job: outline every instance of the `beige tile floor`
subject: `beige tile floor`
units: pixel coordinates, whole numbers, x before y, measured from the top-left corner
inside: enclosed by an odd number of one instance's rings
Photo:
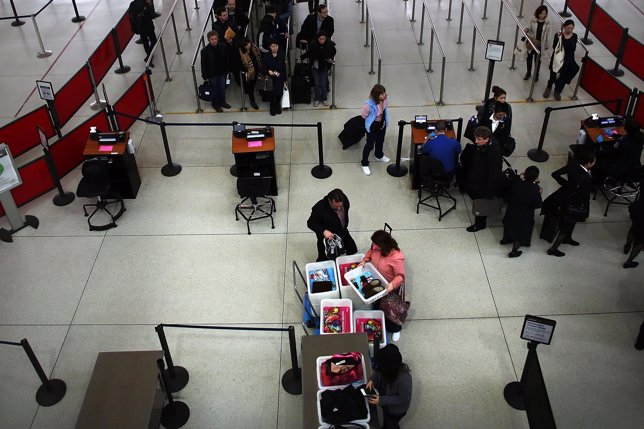
[[[165,161],[159,129],[138,123],[132,129],[143,186],[114,230],[88,232],[79,198],[66,208],[54,207],[51,192],[20,209],[41,219],[40,229],[19,231],[13,244],[0,243],[0,340],[29,339],[47,374],[67,381],[68,395],[53,408],[38,407],[33,397],[39,381],[19,348],[0,347],[0,429],[66,429],[74,426],[98,351],[158,349],[154,326],[159,323],[227,324],[272,327],[295,325],[300,336],[301,307],[293,291],[292,260],[302,266],[316,258],[314,235],[305,227],[311,206],[332,188],[342,187],[352,202],[350,228],[361,251],[367,248],[371,233],[388,221],[406,257],[411,310],[399,346],[414,376],[414,397],[404,428],[528,428],[526,415],[507,406],[502,395],[504,385],[520,377],[527,348],[519,336],[524,314],[538,314],[558,321],[553,343],[538,350],[558,428],[641,428],[644,424],[644,359],[631,347],[644,314],[644,282],[641,269],[623,270],[621,248],[629,223],[625,208],[615,208],[602,217],[603,198],[592,203],[590,220],[575,230],[582,247],[567,249],[563,260],[546,256],[546,243],[536,238],[521,258],[510,260],[498,241],[502,234],[500,219],[490,219],[490,228],[472,235],[464,230],[471,220],[469,199],[457,193],[458,208],[440,222],[429,208],[415,214],[416,193],[409,189],[408,177],[391,178],[382,164],[373,165],[373,175],[365,178],[359,167],[360,147],[342,150],[336,137],[346,119],[357,114],[377,76],[370,75],[369,49],[364,47],[364,24],[359,24],[361,2],[331,0],[338,46],[335,111],[302,105],[271,118],[265,103],[260,111],[239,112],[239,91],[233,84],[227,97],[234,108],[216,116],[209,104],[197,115],[189,65],[209,6],[202,0],[198,11],[191,0],[186,2],[192,31],[186,31],[180,2],[177,18],[182,55],[176,55],[174,37],[164,36],[172,81],[166,82],[159,56],[151,80],[167,122],[258,122],[292,124],[323,122],[324,159],[334,172],[322,181],[310,175],[318,160],[314,128],[278,128],[276,157],[279,187],[275,229],[264,223],[253,224],[251,237],[232,215],[238,199],[230,173],[229,129],[207,127],[170,127],[168,133],[174,160],[184,167],[178,176],[167,178],[159,172]],[[291,365],[286,335],[168,329],[168,340],[176,362],[190,370],[191,382],[177,397],[192,408],[187,428],[301,428],[301,399],[282,390],[280,376]],[[416,2],[416,22],[410,23],[412,1],[372,0],[369,5],[383,59],[382,82],[391,94],[391,126],[384,151],[393,159],[397,141],[396,123],[422,113],[442,118],[468,117],[483,94],[486,67],[479,42],[473,72],[468,72],[472,25],[466,20],[462,45],[457,45],[459,5],[454,1],[453,21],[447,22],[447,1],[426,1],[447,58],[443,106],[437,106],[440,81],[440,56],[434,51],[434,73],[426,73],[429,34],[419,47],[421,1]],[[46,47],[55,53],[47,59],[34,58],[38,47],[30,24],[15,29],[5,20],[0,27],[0,125],[42,104],[31,87],[36,79],[52,80],[58,89],[80,66],[128,6],[128,0],[78,0],[79,11],[89,19],[82,25],[69,23],[74,11],[68,2],[55,2],[38,17]],[[518,170],[533,164],[525,154],[537,144],[545,107],[586,103],[591,98],[581,89],[577,101],[570,100],[572,88],[565,88],[563,101],[542,100],[545,72],[535,88],[533,104],[525,101],[530,87],[522,79],[524,64],[511,72],[508,58],[496,67],[495,83],[505,87],[514,111],[517,150],[509,160]],[[545,145],[552,158],[540,166],[545,196],[557,188],[549,173],[564,164],[567,145],[575,140],[579,120],[603,108],[592,107],[562,111],[552,116]],[[134,71],[125,75],[108,74],[103,83],[114,100],[143,69],[142,48],[131,43],[124,52],[124,60]],[[641,38],[643,17],[632,0],[599,1]],[[489,1],[488,21],[480,20],[484,1],[467,1],[486,37],[495,37],[499,1]],[[590,53],[600,64],[612,65],[613,56],[597,42]],[[74,190],[81,176],[78,168],[62,179],[65,189]],[[19,1],[19,14],[38,9],[43,1]],[[514,31],[505,15],[501,35],[510,45]],[[628,71],[624,78],[627,85],[643,87]],[[296,22],[302,22],[307,6],[296,6]],[[40,154],[33,150],[17,160],[20,165]],[[166,17],[173,1],[157,1]],[[10,15],[8,1],[0,5],[0,15]],[[525,1],[526,15],[540,3]],[[92,114],[87,105],[76,114],[80,118]],[[560,10],[564,1],[551,2]],[[402,141],[410,140],[408,127]]]

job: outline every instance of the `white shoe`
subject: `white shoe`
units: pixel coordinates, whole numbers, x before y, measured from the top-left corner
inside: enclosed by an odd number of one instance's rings
[[[390,158],[389,158],[386,156],[384,154],[382,158],[377,158],[376,156],[375,160],[379,162],[388,163],[390,162]]]
[[[400,331],[398,332],[396,332],[392,334],[392,340],[393,342],[397,342],[400,338]]]
[[[363,173],[368,176],[371,175],[371,171],[369,167],[370,166],[361,166]]]
[[[318,107],[319,105],[319,101],[314,101],[314,107]]]

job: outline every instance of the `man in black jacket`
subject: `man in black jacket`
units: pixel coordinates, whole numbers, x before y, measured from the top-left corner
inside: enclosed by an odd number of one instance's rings
[[[475,129],[474,133],[476,149],[472,151],[463,151],[461,158],[461,162],[467,170],[466,185],[467,192],[472,200],[485,198],[486,199],[493,199],[498,194],[502,173],[502,158],[498,144],[493,139],[490,129],[481,125]],[[475,232],[486,228],[486,216],[475,216],[475,223],[467,228],[467,232]]]
[[[324,31],[328,38],[331,39],[334,32],[334,20],[328,13],[328,8],[324,3],[316,7],[315,12],[307,16],[301,26],[300,32],[297,35],[296,40],[298,44],[307,44],[311,42],[319,31]]]
[[[258,33],[258,45],[263,52],[270,52],[270,42],[274,40],[278,43],[281,49],[285,51],[286,45],[286,41],[289,36],[288,27],[278,18],[276,8],[270,4],[265,7],[265,15],[260,22]]]
[[[143,60],[147,62],[152,49],[157,42],[153,20],[156,16],[156,13],[150,0],[133,0],[130,4],[128,10],[131,28],[135,34],[140,34],[146,56]],[[151,62],[150,67],[154,66]]]
[[[225,100],[226,76],[229,69],[229,57],[228,48],[225,43],[219,43],[219,37],[217,31],[211,30],[207,35],[209,44],[201,50],[201,69],[202,79],[210,81],[213,92],[212,106],[218,112],[223,112],[222,107],[228,109],[231,107]]]
[[[332,238],[335,233],[342,238],[344,249],[348,255],[357,253],[357,247],[355,242],[348,230],[350,202],[344,193],[339,189],[334,189],[325,197],[319,201],[313,206],[311,214],[307,222],[308,228],[315,232],[317,238],[318,262],[328,260],[325,250],[324,239]]]

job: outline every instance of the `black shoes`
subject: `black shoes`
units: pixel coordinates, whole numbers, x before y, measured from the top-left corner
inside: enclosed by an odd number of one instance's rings
[[[476,232],[480,230],[482,230],[486,228],[486,226],[480,227],[475,224],[474,224],[470,226],[465,229],[469,232]]]
[[[254,100],[250,102],[252,108],[256,110],[259,110],[259,108],[256,102]]]
[[[519,257],[522,253],[522,251],[516,250],[517,251],[512,251],[507,255],[511,258],[514,258]]]
[[[626,262],[623,264],[623,268],[627,269],[628,268],[634,268],[638,266],[640,264],[637,262],[632,261],[630,262]]]
[[[140,38],[136,40],[135,43],[138,44],[143,44],[143,40],[144,39]]]
[[[223,109],[222,108],[217,106],[218,107],[214,107],[215,111],[219,113],[222,113],[223,111]]]
[[[527,80],[530,79],[531,75],[530,73],[526,73],[526,74],[523,78],[523,80]]]
[[[502,245],[506,245],[512,243],[512,240],[507,239],[503,238],[505,239],[500,240],[500,244]]]
[[[153,19],[155,19],[162,16],[161,15],[161,14],[157,12],[156,11],[153,15]]]
[[[563,241],[564,244],[568,244],[575,247],[580,245],[580,243],[578,241],[574,240],[571,238],[568,239]]]
[[[560,251],[557,249],[548,249],[547,252],[547,254],[552,256],[561,257],[565,256],[565,253]]]
[[[222,102],[222,107],[226,109],[230,109],[231,107],[232,106],[227,103],[225,101],[223,104]]]

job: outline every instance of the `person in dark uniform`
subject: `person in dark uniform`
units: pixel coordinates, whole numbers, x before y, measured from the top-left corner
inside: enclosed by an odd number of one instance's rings
[[[561,168],[552,173],[552,176],[565,190],[562,196],[561,216],[559,222],[559,232],[553,244],[547,251],[548,255],[559,257],[566,255],[557,248],[563,243],[578,247],[579,243],[572,238],[573,231],[577,222],[587,220],[589,213],[589,208],[590,194],[593,188],[590,173],[590,169],[595,165],[595,156],[593,152],[589,151],[585,151],[578,154],[576,160]],[[560,177],[564,174],[567,174],[567,180]]]
[[[351,255],[357,253],[357,247],[355,242],[348,231],[350,202],[342,190],[336,188],[330,192],[313,206],[311,214],[307,222],[308,228],[315,232],[317,238],[318,262],[328,260],[325,250],[324,240],[332,238],[334,234],[338,235],[342,240],[347,255]]]
[[[525,171],[523,175],[523,180],[518,179],[513,181],[506,198],[508,205],[503,220],[503,239],[499,242],[503,245],[512,243],[513,247],[508,256],[512,259],[519,256],[523,253],[518,250],[520,246],[529,247],[531,243],[531,237],[534,224],[534,210],[542,206],[541,189],[538,184],[539,169],[535,166],[530,166]]]
[[[635,257],[641,252],[644,247],[644,199],[641,197],[631,205],[629,207],[630,216],[632,223],[627,235],[627,241],[624,247],[624,253],[628,254],[630,250],[630,254],[623,266],[625,268],[632,268],[636,267],[640,264],[634,261]]]

